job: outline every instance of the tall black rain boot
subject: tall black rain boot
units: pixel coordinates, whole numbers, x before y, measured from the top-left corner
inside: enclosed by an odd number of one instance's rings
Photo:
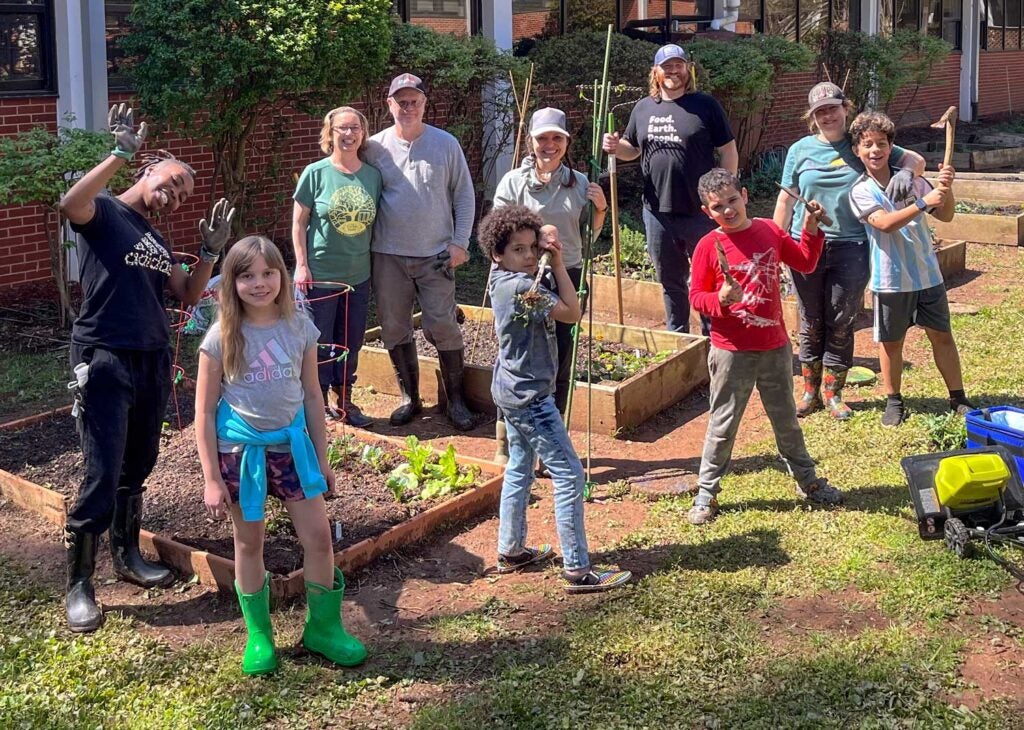
[[[67,551],[67,587],[65,603],[68,628],[74,633],[85,633],[97,630],[103,624],[103,614],[96,602],[92,580],[99,537],[93,534],[65,528],[65,543]]]
[[[415,342],[409,342],[398,346],[388,351],[394,368],[401,395],[401,403],[392,413],[389,420],[391,425],[400,426],[408,423],[423,410],[419,394],[419,368],[417,351]]]
[[[143,493],[132,494],[125,488],[119,488],[115,494],[115,502],[114,513],[109,536],[115,574],[121,579],[146,588],[166,586],[174,582],[174,577],[170,570],[161,565],[147,561],[142,556],[139,549],[139,539],[143,501]]]
[[[469,431],[475,426],[473,416],[465,402],[463,393],[464,359],[463,349],[458,350],[438,351],[444,388],[447,402],[446,415],[458,431]]]
[[[372,428],[374,424],[373,419],[365,415],[351,399],[351,386],[345,387],[338,385],[332,385],[331,390],[335,393],[337,402],[341,411],[339,414],[343,422],[354,427],[366,429]]]

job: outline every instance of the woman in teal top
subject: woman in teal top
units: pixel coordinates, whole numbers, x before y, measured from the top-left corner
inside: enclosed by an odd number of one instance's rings
[[[803,417],[825,405],[836,419],[846,420],[853,414],[841,398],[847,372],[853,363],[854,321],[860,309],[869,276],[869,247],[863,223],[855,215],[849,202],[849,190],[864,171],[863,165],[853,152],[847,129],[847,116],[854,106],[839,87],[828,81],[813,86],[808,97],[809,109],[805,116],[812,133],[793,144],[787,153],[781,183],[787,189],[820,203],[833,220],[833,226],[820,225],[826,237],[824,249],[816,269],[809,275],[791,272],[800,311],[799,351],[804,387],[797,404],[797,415]],[[886,193],[895,200],[905,198],[910,192],[914,176],[924,172],[924,159],[915,153],[895,147],[890,160],[901,168],[893,176]],[[776,224],[799,240],[804,213],[802,205],[786,192],[780,191],[773,218]]]
[[[363,114],[350,107],[340,107],[326,113],[319,142],[327,157],[306,167],[299,180],[294,196],[292,235],[296,262],[295,285],[309,297],[314,323],[321,333],[319,377],[326,405],[329,388],[336,393],[337,409],[327,406],[327,415],[357,427],[366,428],[373,424],[351,401],[351,389],[355,381],[359,351],[363,343],[370,292],[370,252],[371,236],[382,186],[380,171],[362,160],[367,138],[367,121]],[[331,344],[347,347],[347,358],[330,360]],[[345,283],[353,289],[347,296],[333,296]]]

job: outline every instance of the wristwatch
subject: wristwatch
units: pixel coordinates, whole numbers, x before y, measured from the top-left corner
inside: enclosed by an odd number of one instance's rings
[[[924,201],[923,198],[918,198],[915,200],[915,204],[918,209],[923,212],[927,210],[928,206]]]

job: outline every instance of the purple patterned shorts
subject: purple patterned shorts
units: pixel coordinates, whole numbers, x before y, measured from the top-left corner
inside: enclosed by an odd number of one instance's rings
[[[285,502],[305,500],[305,498],[291,454],[287,452],[275,452],[266,450],[267,485],[269,494]],[[240,484],[240,471],[242,451],[228,453],[219,453],[219,466],[222,477],[227,487],[233,503],[238,503]]]

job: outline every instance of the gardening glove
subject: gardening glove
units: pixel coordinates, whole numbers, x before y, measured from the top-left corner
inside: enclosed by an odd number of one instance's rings
[[[212,263],[216,262],[227,243],[231,230],[232,221],[236,211],[227,199],[221,198],[213,207],[209,223],[206,218],[202,219],[199,225],[202,243],[200,250],[200,257],[205,262]]]
[[[892,175],[891,179],[885,191],[890,200],[894,202],[898,202],[903,201],[911,197],[913,193],[913,172],[908,169],[900,169]]]
[[[137,132],[135,129],[133,111],[127,104],[122,103],[113,105],[110,109],[108,115],[108,126],[115,139],[115,147],[110,153],[125,160],[130,161],[142,146],[148,131],[146,123],[142,123]]]

